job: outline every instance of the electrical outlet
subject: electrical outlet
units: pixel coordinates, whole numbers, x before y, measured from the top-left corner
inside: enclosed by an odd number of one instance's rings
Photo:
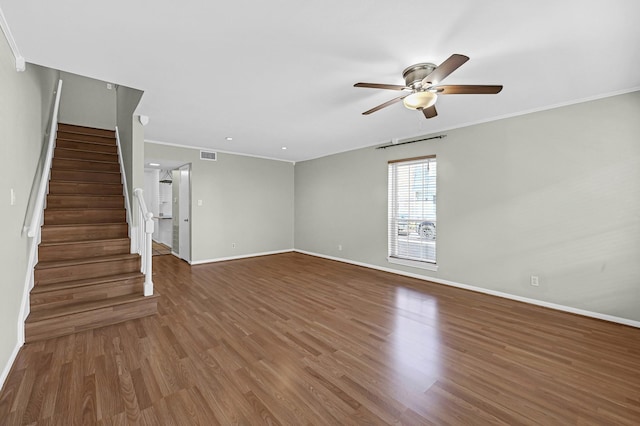
[[[338,245],[338,250],[341,251],[342,251],[342,245],[340,245],[342,244]]]
[[[232,243],[231,247],[232,245],[232,249],[235,249],[236,247],[236,243]]]
[[[197,200],[197,204],[198,206],[202,206],[203,204],[203,200]]]
[[[539,286],[539,277],[537,276],[531,275],[530,280],[530,285],[533,286]]]
[[[12,206],[16,204],[16,197],[15,192],[13,188],[11,188],[10,193],[10,205],[12,205]]]

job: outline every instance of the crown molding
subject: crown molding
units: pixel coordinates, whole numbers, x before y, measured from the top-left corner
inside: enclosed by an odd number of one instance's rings
[[[257,158],[275,161],[279,161],[284,162],[291,163],[295,165],[296,161],[291,160],[287,160],[279,158],[256,155],[250,154],[231,151],[221,150],[215,148],[199,146],[191,145],[186,145],[155,140],[145,139],[144,142],[152,144],[169,146],[174,147],[188,149],[198,150],[213,151],[225,154],[241,156]]]

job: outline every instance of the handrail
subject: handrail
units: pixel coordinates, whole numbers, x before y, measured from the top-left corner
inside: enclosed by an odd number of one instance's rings
[[[136,199],[135,207],[137,215],[136,238],[138,242],[137,247],[137,252],[142,256],[141,272],[145,274],[144,289],[144,296],[149,296],[153,295],[152,269],[152,236],[154,229],[153,213],[148,211],[143,196],[143,190],[140,188],[135,188],[134,191],[135,201]]]
[[[62,80],[59,80],[58,84],[49,133],[49,137],[45,162],[42,169],[41,177],[32,217],[28,230],[27,235],[31,238],[35,237],[41,224],[44,205],[53,156],[57,132],[58,118],[58,114],[61,94]]]
[[[125,200],[125,204],[126,216],[129,227],[129,235],[131,239],[131,252],[137,251],[137,246],[138,242],[134,240],[134,236],[131,231],[133,226],[132,218],[131,213],[131,208],[128,190],[127,182],[122,153],[120,136],[118,127],[116,125],[115,130],[117,147],[117,151],[120,168],[121,180],[123,187],[123,193]]]

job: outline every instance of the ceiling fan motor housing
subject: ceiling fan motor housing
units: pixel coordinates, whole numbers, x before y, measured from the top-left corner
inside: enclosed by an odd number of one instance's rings
[[[422,80],[430,74],[435,70],[437,66],[431,63],[421,63],[410,66],[403,71],[403,77],[405,81],[406,86],[411,88],[417,90],[422,88]]]

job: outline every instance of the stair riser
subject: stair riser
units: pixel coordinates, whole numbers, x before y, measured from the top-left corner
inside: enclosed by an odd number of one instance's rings
[[[105,153],[117,154],[117,146],[81,142],[82,141],[68,140],[58,139],[56,142],[56,146],[65,149],[71,149]]]
[[[130,243],[128,239],[118,239],[113,241],[105,240],[93,242],[77,243],[72,243],[52,246],[40,245],[38,251],[38,259],[43,262],[65,260],[69,260],[81,258],[85,258],[123,254],[128,254],[130,251]]]
[[[120,173],[96,172],[65,170],[61,170],[51,169],[51,179],[55,180],[71,181],[86,182],[120,183],[121,181]]]
[[[153,297],[149,297],[137,302],[94,310],[89,312],[85,312],[69,315],[64,317],[54,318],[33,323],[27,322],[25,325],[25,337],[27,342],[29,342],[67,335],[86,330],[119,323],[129,320],[143,317],[153,315],[157,313],[157,298]]]
[[[49,292],[43,293],[31,294],[30,298],[31,306],[31,312],[37,312],[44,309],[58,308],[84,302],[93,301],[133,294],[143,294],[143,288],[144,278],[133,278],[133,279],[117,281]]]
[[[132,273],[140,271],[140,257],[130,259],[106,262],[101,262],[71,265],[54,268],[40,269],[35,269],[34,277],[36,285],[45,285],[67,281],[101,277],[116,274]]]
[[[85,134],[107,137],[115,138],[115,131],[113,130],[100,129],[80,126],[72,125],[71,124],[59,123],[58,126],[58,131]]]
[[[58,170],[62,169],[75,170],[97,171],[120,172],[120,165],[116,162],[100,162],[83,160],[65,159],[60,159],[54,158],[52,164],[52,168]]]
[[[78,195],[82,194],[93,195],[123,195],[123,189],[122,184],[85,183],[79,182],[50,181],[49,186],[49,195],[61,195],[65,194],[70,195]]]
[[[107,223],[115,223],[126,222],[126,212],[123,208],[114,210],[110,209],[92,209],[70,210],[52,210],[47,208],[44,213],[44,225],[86,224]]]
[[[118,162],[117,155],[108,153],[90,151],[67,149],[56,147],[54,154],[54,159],[67,159],[88,160],[97,161],[114,162]]]
[[[53,243],[58,242],[81,241],[85,241],[102,239],[125,238],[128,236],[128,225],[125,223],[121,224],[113,224],[96,226],[86,225],[70,226],[61,228],[44,226],[42,229],[42,242],[48,242]]]
[[[94,196],[72,195],[50,195],[47,196],[46,208],[123,208],[124,204],[124,198],[122,195],[106,196]]]
[[[107,137],[92,135],[81,134],[59,131],[57,133],[57,138],[60,139],[72,140],[76,141],[97,143],[98,144],[111,145],[116,146],[116,139],[112,137]]]

